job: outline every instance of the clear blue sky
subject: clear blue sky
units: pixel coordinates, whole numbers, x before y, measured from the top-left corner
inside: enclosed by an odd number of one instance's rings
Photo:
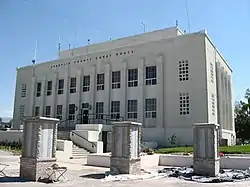
[[[32,64],[31,62],[36,41],[39,41],[37,56],[37,62],[52,60],[57,58],[57,45],[59,34],[61,37],[61,43],[62,49],[67,49],[70,36],[75,46],[86,45],[89,38],[95,43],[107,40],[111,37],[114,39],[143,32],[142,21],[147,25],[146,29],[149,31],[174,26],[176,20],[179,20],[179,27],[184,30],[188,28],[185,4],[185,0],[128,0],[124,1],[120,0],[0,0],[0,62],[1,66],[0,79],[0,116],[12,116],[13,102],[15,85],[16,67]],[[228,0],[188,0],[189,14],[191,28],[191,32],[203,29],[207,29],[210,36],[220,51],[229,63],[233,70],[234,90],[235,99],[241,99],[244,93],[245,89],[250,87],[249,79],[250,65],[250,60],[249,56],[250,50],[250,0],[244,0],[234,1]]]

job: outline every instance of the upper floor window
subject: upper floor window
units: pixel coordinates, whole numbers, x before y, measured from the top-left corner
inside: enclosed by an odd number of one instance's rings
[[[21,97],[26,97],[27,88],[27,84],[22,84],[21,87]]]
[[[57,105],[56,112],[56,118],[62,120],[62,117],[63,105]]]
[[[157,109],[156,104],[157,106],[156,102],[156,98],[148,98],[150,99],[145,99],[145,117],[148,118],[156,118],[156,107]]]
[[[146,85],[155,85],[157,84],[157,80],[156,76],[157,78],[157,73],[156,66],[148,66],[150,67],[146,67]]]
[[[82,103],[82,109],[85,110],[89,110],[89,103]]]
[[[104,73],[100,74],[97,74],[97,91],[100,90],[104,90]]]
[[[120,73],[121,75],[120,71],[113,71],[112,74],[112,89],[116,89],[120,88],[121,80],[121,78]]]
[[[137,68],[135,69],[128,69],[128,87],[137,87],[138,85],[138,69]]]
[[[136,119],[137,117],[137,100],[128,100],[128,114],[127,115],[128,119]]]
[[[60,95],[64,93],[64,79],[59,79],[58,82],[58,95]]]
[[[68,113],[68,118],[70,121],[74,121],[75,119],[75,112],[76,108],[75,104],[69,104]]]
[[[34,116],[39,116],[40,114],[40,107],[38,106],[35,107]]]
[[[87,76],[83,76],[83,92],[88,92],[90,89],[90,75],[85,75]]]
[[[72,77],[71,79],[70,77],[70,93],[76,93],[76,77]]]
[[[25,113],[25,105],[21,105],[20,107],[20,111],[19,112],[20,118],[23,118]]]
[[[211,94],[211,99],[212,111],[212,115],[215,116],[215,94]]]
[[[96,119],[103,119],[104,107],[104,103],[102,102],[96,102]]]
[[[179,79],[180,81],[184,81],[189,80],[189,76],[188,61],[186,60],[182,60],[184,61],[179,61]]]
[[[47,84],[47,96],[53,95],[52,94],[52,81],[48,81]]]
[[[44,116],[49,118],[51,114],[51,106],[46,106],[45,109],[45,115]]]
[[[111,104],[111,119],[119,119],[120,117],[120,101],[112,101]]]
[[[214,70],[213,63],[210,63],[210,75],[211,81],[213,84],[214,80]]]
[[[40,97],[41,95],[41,91],[42,83],[40,82],[37,83],[36,92],[36,97]]]
[[[189,115],[190,113],[190,100],[189,93],[181,93],[179,94],[180,106],[180,115]]]

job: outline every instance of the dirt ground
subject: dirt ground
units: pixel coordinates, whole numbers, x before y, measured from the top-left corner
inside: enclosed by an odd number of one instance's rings
[[[46,186],[70,187],[68,186],[81,187],[85,186],[92,187],[139,187],[143,186],[144,187],[180,187],[191,187],[220,186],[229,186],[250,187],[250,181],[239,182],[231,183],[204,184],[185,181],[180,179],[172,178],[161,178],[159,179],[155,178],[140,180],[142,179],[134,178],[133,180],[123,181],[117,181],[113,182],[104,180],[104,173],[110,169],[108,168],[85,166],[86,160],[83,159],[63,161],[58,161],[58,165],[65,166],[69,169],[65,175],[65,179],[57,183],[49,184],[30,182],[23,182],[18,178],[19,174],[19,164],[20,156],[14,156],[7,152],[0,151],[0,163],[8,164],[10,166],[5,170],[8,177],[4,177],[0,175],[0,187],[41,187]],[[156,169],[155,167],[151,169]]]

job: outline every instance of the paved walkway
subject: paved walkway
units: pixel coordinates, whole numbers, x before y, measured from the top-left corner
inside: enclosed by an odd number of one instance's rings
[[[38,183],[30,182],[21,182],[19,178],[19,164],[20,156],[13,156],[9,153],[0,150],[0,162],[11,165],[6,171],[6,172],[10,178],[0,177],[0,187],[42,187],[46,186],[65,187],[81,187],[85,186],[94,187],[147,187],[182,187],[203,187],[209,186],[214,187],[218,186],[239,187],[246,187],[250,186],[250,181],[239,182],[235,183],[229,183],[207,184],[195,183],[173,178],[150,179],[142,180],[125,181],[109,182],[103,181],[104,172],[109,170],[109,168],[105,168],[86,166],[84,165],[85,161],[78,159],[80,160],[59,161],[58,164],[59,165],[68,167],[68,172],[66,173],[66,177],[67,181],[60,181],[59,183],[49,184]],[[12,182],[14,181],[20,181],[18,182]]]

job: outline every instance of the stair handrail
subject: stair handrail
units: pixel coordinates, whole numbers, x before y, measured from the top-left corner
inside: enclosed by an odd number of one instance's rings
[[[88,142],[93,146],[91,147],[96,147],[96,145],[95,144],[84,137],[80,135],[73,131],[71,131],[72,135],[74,135],[72,134],[76,135],[81,138]]]

